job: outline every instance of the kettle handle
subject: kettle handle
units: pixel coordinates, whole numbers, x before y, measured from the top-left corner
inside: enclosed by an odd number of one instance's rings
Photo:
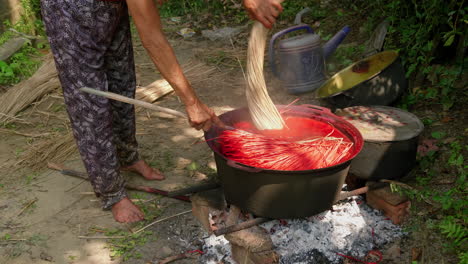
[[[280,37],[288,33],[299,30],[307,30],[308,33],[314,33],[313,29],[308,25],[298,25],[283,30],[278,32],[273,35],[270,41],[269,46],[269,58],[270,66],[274,75],[278,77],[279,75],[276,68],[275,57],[275,52],[274,45],[276,40]]]

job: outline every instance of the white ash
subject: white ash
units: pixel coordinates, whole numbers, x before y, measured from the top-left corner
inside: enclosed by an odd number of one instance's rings
[[[362,259],[373,249],[379,249],[386,244],[404,235],[400,227],[391,223],[380,211],[372,209],[360,198],[351,198],[344,202],[334,205],[332,210],[326,211],[314,216],[303,219],[294,219],[282,221],[275,220],[260,225],[270,233],[276,251],[280,256],[280,263],[286,264],[315,263],[331,264],[342,263],[344,258],[336,253]],[[229,242],[222,237],[217,237],[213,235],[205,240],[204,252],[215,262],[223,259],[225,263],[234,263],[231,258]],[[211,263],[203,261],[199,263]]]
[[[199,259],[199,263],[208,264],[214,264],[223,263],[228,264],[235,263],[231,257],[231,247],[229,242],[222,236],[217,237],[213,234],[204,240],[204,244],[202,250],[204,253]]]
[[[344,259],[336,253],[338,253],[359,258],[365,257],[369,251],[375,248],[380,248],[385,244],[390,242],[404,235],[401,228],[391,223],[380,211],[372,209],[359,198],[355,198],[333,206],[333,210],[329,210],[305,219],[288,220],[286,226],[281,225],[279,221],[269,222],[262,225],[267,231],[270,231],[272,239],[277,251],[281,256],[281,263],[339,263]]]

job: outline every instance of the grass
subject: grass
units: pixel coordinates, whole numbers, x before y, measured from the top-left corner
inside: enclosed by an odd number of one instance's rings
[[[154,168],[157,168],[163,172],[168,171],[172,169],[176,166],[173,153],[168,149],[163,149],[162,151],[158,152],[156,156],[154,157],[149,161],[149,165]]]
[[[142,259],[142,254],[139,248],[147,243],[155,240],[156,239],[152,231],[148,229],[138,233],[131,233],[127,230],[117,229],[104,229],[97,227],[93,227],[89,229],[89,233],[92,234],[98,232],[110,237],[117,237],[107,240],[108,247],[110,251],[110,256],[112,260],[120,258],[124,261],[132,259]],[[132,228],[133,230],[137,230],[152,222],[156,218],[162,214],[162,210],[158,205],[159,199],[146,203],[141,201],[149,198],[150,195],[137,193],[132,194],[132,198],[139,199],[139,201],[135,202],[145,214],[145,220],[135,224]]]

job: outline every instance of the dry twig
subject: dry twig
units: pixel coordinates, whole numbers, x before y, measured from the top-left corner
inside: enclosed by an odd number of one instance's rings
[[[172,218],[192,212],[192,210],[188,210],[171,216],[160,219],[157,220],[141,228],[134,232],[132,233],[136,234],[139,233],[144,230],[151,226],[160,222],[162,222]]]
[[[17,215],[18,218],[21,214],[23,214],[25,210],[34,204],[34,203],[39,199],[35,198],[34,199],[27,203]]]

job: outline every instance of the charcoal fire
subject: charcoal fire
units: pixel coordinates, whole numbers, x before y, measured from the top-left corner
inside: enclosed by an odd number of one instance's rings
[[[261,225],[270,235],[276,251],[280,256],[280,263],[286,264],[313,263],[335,264],[343,262],[345,255],[357,259],[364,259],[371,251],[380,249],[385,245],[405,235],[401,228],[395,225],[380,212],[369,207],[361,198],[353,197],[344,202],[334,205],[332,209],[307,218],[290,220],[274,220]],[[200,259],[200,263],[217,263],[221,261],[225,263],[235,263],[232,259],[230,245],[226,239],[212,235],[206,239],[203,248],[204,254]]]

